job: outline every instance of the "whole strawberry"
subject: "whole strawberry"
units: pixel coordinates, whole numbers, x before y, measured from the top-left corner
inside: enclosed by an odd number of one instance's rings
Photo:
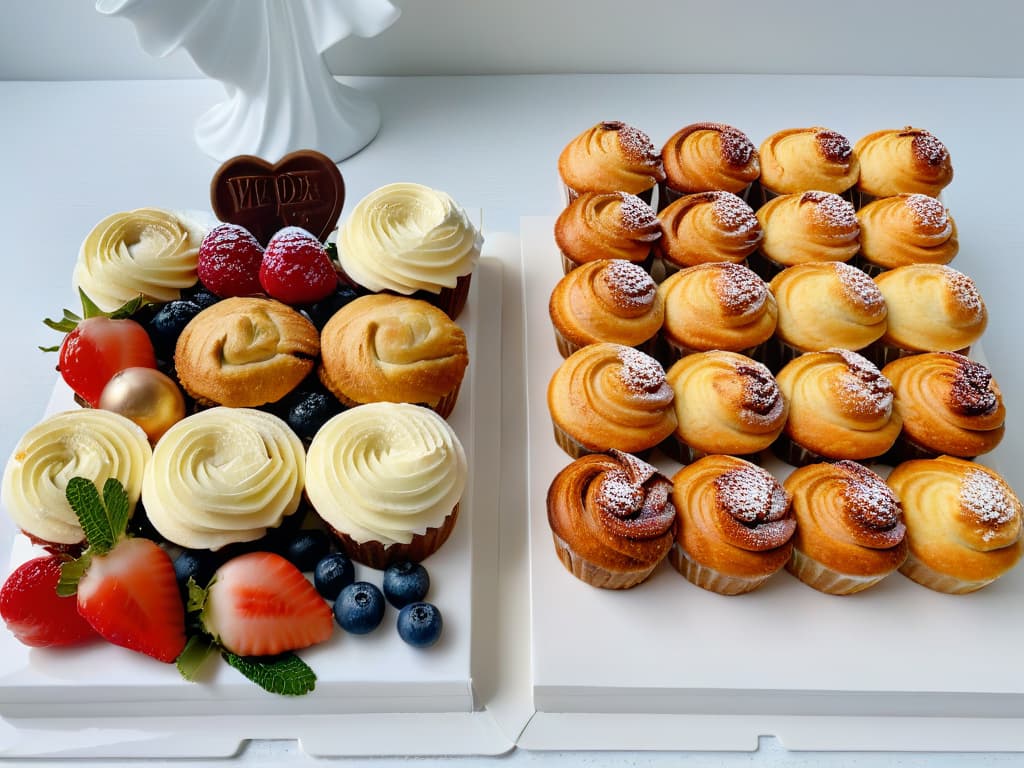
[[[324,247],[317,238],[307,231],[298,227],[286,227],[273,236],[265,249],[259,271],[259,281],[263,289],[269,296],[289,305],[310,304],[324,299],[335,291],[338,283],[337,274]]]
[[[253,235],[245,228],[235,224],[225,223],[213,228],[207,233],[199,247],[197,259],[197,275],[202,284],[213,293],[222,298],[260,294],[263,290],[258,277],[263,256],[263,249]]]
[[[78,644],[96,638],[96,632],[78,613],[76,600],[58,596],[56,590],[65,558],[51,555],[32,559],[22,564],[10,575],[0,591],[0,614],[9,629],[21,643],[34,647],[66,646]]]

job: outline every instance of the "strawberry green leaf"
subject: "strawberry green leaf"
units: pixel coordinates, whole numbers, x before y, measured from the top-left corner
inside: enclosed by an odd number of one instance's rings
[[[79,293],[83,308],[81,316],[65,308],[61,320],[55,320],[47,317],[43,321],[46,326],[61,333],[67,334],[74,330],[83,319],[102,316],[117,319],[131,318],[138,310],[151,303],[146,297],[140,294],[112,311],[104,311],[79,288]],[[39,347],[42,351],[47,352],[60,350],[60,344],[52,347]]]
[[[60,348],[60,345],[56,345],[54,346],[39,346],[38,349],[44,352],[58,352]]]
[[[205,606],[209,587],[213,584],[212,580],[206,589],[198,585],[194,578],[190,576],[187,582],[187,588],[188,592],[186,610],[190,613],[202,611]]]
[[[330,260],[335,263],[339,263],[338,250],[336,243],[332,242],[325,243],[325,249]]]
[[[315,689],[316,676],[312,669],[296,655],[288,653],[272,657],[242,657],[222,649],[222,655],[229,665],[233,667],[250,680],[268,692],[284,695],[302,695],[310,692]]]
[[[83,317],[87,319],[88,318],[102,316],[106,314],[100,307],[93,302],[80,287],[78,291],[82,303],[83,311]]]
[[[91,555],[87,552],[82,555],[77,559],[65,562],[61,565],[60,576],[56,588],[56,594],[61,597],[69,597],[76,594],[79,580],[88,568],[91,561]]]
[[[198,672],[205,662],[215,651],[217,647],[212,638],[204,635],[191,636],[176,661],[176,665],[182,677],[190,682],[195,680]]]

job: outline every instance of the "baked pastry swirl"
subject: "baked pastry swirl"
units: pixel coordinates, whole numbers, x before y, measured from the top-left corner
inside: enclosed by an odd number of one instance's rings
[[[860,171],[858,159],[847,138],[836,132],[822,127],[779,130],[764,140],[758,150],[761,172],[760,180],[763,189],[773,194],[790,194],[810,190],[817,190],[839,194],[847,191],[856,184]]]
[[[745,134],[732,126],[711,122],[702,122],[685,126],[670,137],[663,147],[661,155],[666,177],[665,184],[670,196],[717,190],[722,190],[741,195],[760,174],[760,164],[755,146]]]
[[[653,245],[661,236],[661,225],[653,209],[639,197],[623,192],[583,193],[566,207],[556,220],[554,235],[563,260],[563,271],[567,273],[581,264],[603,259],[622,259],[648,267]]]
[[[881,371],[892,383],[895,392],[894,407],[904,423],[900,440],[913,458],[931,458],[943,454],[969,458],[991,451],[998,445],[1004,434],[1005,410],[1000,389],[986,366],[955,353],[927,353],[893,360]]]
[[[783,485],[792,495],[797,524],[793,557],[786,568],[808,585],[822,592],[841,595],[852,594],[873,586],[899,567],[907,556],[907,527],[904,523],[900,502],[879,475],[854,461],[839,461],[834,463],[820,463],[802,467],[791,473]]]
[[[84,544],[85,535],[65,496],[67,484],[74,477],[85,477],[101,487],[108,478],[115,478],[124,486],[132,512],[141,494],[143,474],[153,455],[145,432],[131,420],[114,412],[98,409],[79,409],[50,416],[27,431],[18,442],[6,465],[2,482],[2,502],[16,525],[35,542],[60,549]]]
[[[668,557],[672,565],[691,582],[705,589],[727,595],[741,594],[756,589],[786,564],[792,553],[792,539],[796,526],[787,492],[769,473],[757,466],[736,457],[716,455],[703,458],[679,471],[673,479],[673,499],[677,513],[674,545]]]
[[[576,577],[593,586],[611,589],[631,588],[647,579],[665,556],[672,542],[672,527],[677,513],[670,499],[672,483],[652,466],[626,453],[612,450],[605,454],[592,454],[576,459],[556,475],[547,492],[547,513],[557,555],[565,567]]]
[[[867,268],[874,268],[874,273],[911,264],[948,264],[957,254],[959,249],[956,225],[945,206],[937,199],[919,194],[901,194],[868,203],[857,212],[860,229],[860,259]]]
[[[908,126],[902,129],[885,129],[866,135],[855,144],[854,151],[860,162],[860,174],[857,186],[862,195],[879,198],[905,193],[915,193],[936,197],[953,179],[953,170],[948,150],[943,143],[926,130]]]
[[[179,381],[188,394],[204,405],[223,405],[233,407],[254,407],[279,400],[299,384],[312,369],[320,350],[319,334],[312,323],[292,308],[271,299],[236,297],[223,300],[205,309],[193,318],[183,330],[176,343],[174,361]]]
[[[552,377],[547,391],[547,400],[555,431],[556,441],[573,458],[614,448],[629,453],[638,453],[654,447],[672,433],[676,425],[675,413],[672,407],[673,393],[665,378],[664,370],[656,360],[631,347],[608,343],[598,343],[584,347],[563,361]]]
[[[756,213],[764,232],[764,237],[760,246],[760,254],[777,268],[818,261],[848,261],[858,252],[860,229],[855,210],[852,204],[835,194],[817,191],[810,191],[777,197],[764,205]]]
[[[202,227],[182,216],[156,208],[144,208],[110,215],[94,226],[81,245],[73,276],[74,286],[83,290],[102,310],[111,311],[140,295],[154,301],[166,302],[179,298],[181,289],[189,287],[196,283],[198,249],[205,233]]]
[[[142,498],[152,525],[168,540],[185,548],[217,550],[229,544],[257,540],[298,509],[304,484],[305,454],[301,440],[279,417],[255,409],[216,407],[193,414],[172,426],[158,442],[143,479]]]
[[[993,582],[1016,564],[1022,554],[1022,504],[1008,484],[994,470],[956,457],[943,456],[935,459],[908,461],[896,467],[888,477],[888,483],[903,503],[910,552],[900,572],[917,582],[934,590],[949,593],[965,593],[975,591]]]
[[[559,174],[567,189],[570,200],[582,192],[610,192],[619,191],[635,194],[648,193],[665,178],[660,156],[647,134],[620,121],[603,121],[587,129],[570,141],[560,154],[558,162]]]
[[[655,336],[661,328],[664,316],[663,300],[653,279],[642,268],[624,260],[600,260],[588,263],[568,273],[556,285],[549,300],[549,311],[560,352],[565,358],[584,345],[603,341],[639,347]]]
[[[664,208],[658,215],[662,225],[663,237],[655,243],[655,251],[661,258],[668,272],[702,263],[717,262],[741,263],[758,248],[763,235],[761,226],[751,207],[735,194],[722,191],[710,191],[683,196]]]
[[[360,297],[350,302],[335,313],[323,328],[321,335],[321,362],[317,373],[325,386],[345,405],[384,401],[413,403],[426,405],[447,417],[453,408],[469,361],[464,331],[441,310],[421,300],[382,294]]]

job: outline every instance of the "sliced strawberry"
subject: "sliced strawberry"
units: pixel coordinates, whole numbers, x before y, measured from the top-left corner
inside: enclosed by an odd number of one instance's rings
[[[25,645],[39,647],[75,645],[96,638],[96,632],[78,613],[75,599],[60,597],[56,594],[56,586],[61,574],[61,566],[67,558],[47,556],[33,559],[22,564],[10,575],[0,591],[0,615],[16,638]]]
[[[330,637],[334,624],[331,608],[296,567],[279,555],[266,552],[254,552],[234,558],[218,569],[207,592],[201,618],[204,627],[226,649],[241,656],[267,656],[307,647],[322,642]]]
[[[204,238],[198,250],[197,271],[199,279],[205,287],[221,298],[259,294],[263,291],[259,279],[259,271],[263,256],[263,249],[253,235],[245,227],[225,222],[211,229]]]
[[[272,237],[265,250],[259,272],[259,281],[268,295],[288,305],[310,304],[321,300],[332,294],[337,289],[338,277],[324,247],[317,238],[303,228],[285,227]]]
[[[185,646],[184,608],[170,557],[154,541],[138,538],[121,538],[108,553],[92,555],[87,569],[78,582],[78,611],[101,636],[110,642],[139,652],[165,662],[173,662]]]
[[[60,348],[59,359],[59,368],[62,378],[78,395],[93,407],[97,407],[103,389],[114,374],[130,367],[156,368],[157,364],[153,345],[144,328],[138,323],[129,319],[112,319],[108,317],[98,316],[81,320],[74,329],[67,334]]]

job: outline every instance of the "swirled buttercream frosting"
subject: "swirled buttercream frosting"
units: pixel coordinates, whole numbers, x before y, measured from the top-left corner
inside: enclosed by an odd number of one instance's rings
[[[282,420],[266,412],[243,408],[216,407],[192,415],[175,424],[158,442],[143,481],[143,501],[152,524],[168,540],[187,548],[215,550],[232,543],[257,540],[298,508],[303,488],[305,457],[301,440]]]
[[[454,288],[459,277],[469,275],[475,267],[483,244],[483,237],[462,208],[446,193],[415,183],[396,183],[384,186],[372,192],[361,200],[341,227],[337,238],[338,256],[343,270],[351,279],[372,291],[390,291],[406,295],[422,290],[437,294],[444,288]]]
[[[115,478],[125,487],[132,510],[140,496],[144,471],[152,456],[146,433],[129,419],[113,412],[96,409],[81,409],[53,415],[30,429],[19,441],[6,466],[2,484],[2,501],[17,526],[29,536],[46,543],[73,545],[83,542],[84,534],[65,496],[66,484],[75,476],[85,477],[101,487],[108,478]]]
[[[306,493],[316,511],[330,527],[359,543],[378,542],[385,546],[410,543],[414,536],[440,526],[460,502],[466,483],[468,470],[465,452],[454,430],[435,412],[419,406],[400,403],[373,403],[354,407],[332,418],[318,431],[309,448],[306,469]]]
[[[167,302],[179,298],[182,289],[192,286],[197,281],[197,254],[206,230],[182,216],[155,208],[143,208],[110,215],[96,225],[82,243],[73,276],[74,286],[82,290],[102,309],[110,311],[139,295],[158,302]]]

